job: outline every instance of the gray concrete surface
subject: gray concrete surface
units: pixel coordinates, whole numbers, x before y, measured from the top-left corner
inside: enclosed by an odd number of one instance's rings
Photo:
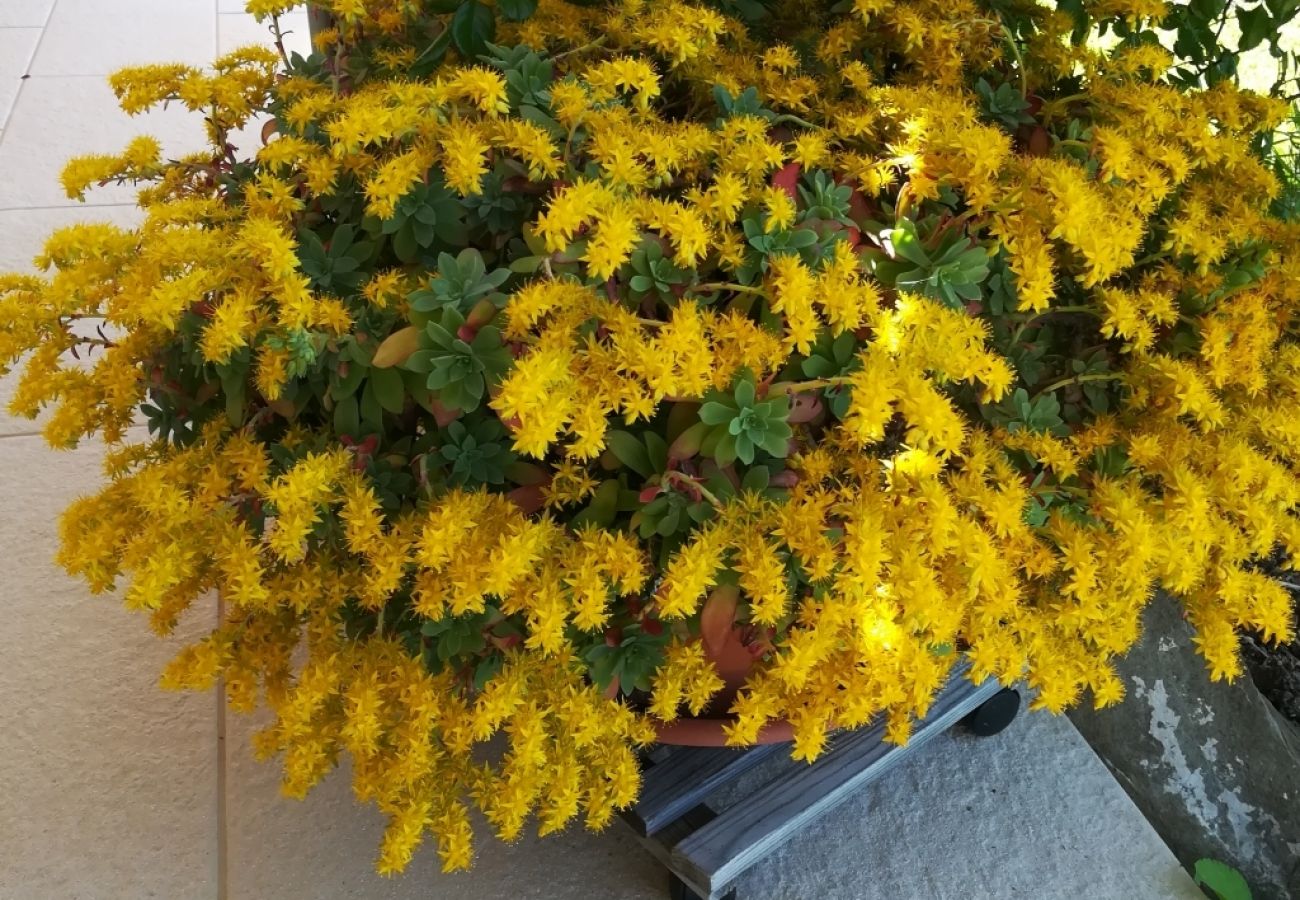
[[[980,739],[957,732],[936,739],[890,777],[851,798],[738,882],[738,900],[1080,900],[1192,900],[1203,896],[1100,761],[1066,719],[1028,713],[997,737]],[[379,881],[369,870],[382,821],[373,811],[355,809],[343,772],[337,773],[304,802],[269,801],[275,787],[276,769],[252,762],[245,747],[232,743],[229,819],[231,897],[291,900],[373,898],[586,900],[590,898],[664,899],[666,876],[620,822],[597,836],[576,829],[548,839],[527,838],[507,848],[483,834],[478,864],[468,873],[441,876],[432,847],[423,848],[403,877]]]
[[[1300,729],[1277,712],[1246,675],[1232,683],[1210,681],[1204,659],[1194,649],[1194,633],[1177,601],[1161,592],[1146,611],[1142,640],[1116,667],[1129,689],[1124,702],[1101,712],[1073,710],[1069,717],[1115,774],[1121,784],[1182,862],[1192,866],[1200,857],[1220,860],[1239,869],[1252,886],[1255,900],[1283,900],[1300,897]]]

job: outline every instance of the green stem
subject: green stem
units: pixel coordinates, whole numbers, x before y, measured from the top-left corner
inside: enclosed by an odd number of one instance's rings
[[[1002,31],[1007,44],[1017,64],[1022,98],[1027,98],[1029,94],[1027,80],[1027,73],[1023,57],[1016,41],[1009,28],[1003,23]]]
[[[1051,104],[1066,104],[1080,100],[1086,100],[1090,98],[1090,94],[1080,93],[1058,98],[1053,98],[1045,102]]]
[[[698,492],[702,498],[716,508],[720,508],[724,505],[721,500],[695,479],[678,472],[668,472],[667,476],[669,481],[675,484],[680,484],[683,489]]]
[[[1164,258],[1168,256],[1168,250],[1161,250],[1150,254],[1136,261],[1132,265],[1133,268]]]
[[[770,121],[772,125],[787,123],[795,124],[813,130],[826,130],[824,126],[820,126],[796,116],[789,114],[783,114],[777,116]]]
[[[272,21],[271,30],[274,38],[274,42],[283,63],[286,69],[290,69],[290,63],[283,40],[284,33],[281,29],[278,15],[272,15]]]
[[[847,384],[852,381],[852,376],[836,376],[834,377],[797,382],[779,382],[771,385],[767,391],[768,395],[781,395],[799,393],[829,388]]]
[[[1055,382],[1040,390],[1035,394],[1035,398],[1069,385],[1090,382],[1119,380],[1124,377],[1122,373],[1093,373],[1073,376]]]
[[[552,61],[557,61],[565,57],[583,52],[603,46],[608,40],[609,35],[604,35],[583,45],[563,52],[551,57]]]
[[[1086,313],[1100,317],[1100,315],[1093,307],[1085,305],[1075,305],[1051,308],[1038,313],[1028,318],[1018,326],[1011,339],[1012,346],[1018,343],[1025,330],[1032,324],[1038,320],[1057,313]]]
[[[1067,494],[1079,497],[1085,497],[1089,496],[1088,492],[1081,488],[1058,484],[1042,485],[1035,487],[1031,487],[1030,492],[1037,495],[1062,494]]]
[[[341,23],[338,23],[336,39],[330,71],[333,92],[337,97],[343,94],[342,63],[345,50],[345,45],[343,29]]]
[[[705,293],[703,292],[727,291],[765,296],[765,292],[762,288],[732,283],[710,282],[688,287],[688,291]]]

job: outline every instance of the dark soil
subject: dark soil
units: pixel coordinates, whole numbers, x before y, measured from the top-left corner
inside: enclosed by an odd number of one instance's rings
[[[1297,626],[1294,630],[1298,637],[1291,642],[1277,645],[1267,644],[1254,635],[1247,634],[1242,641],[1243,657],[1252,679],[1260,691],[1280,713],[1300,726],[1300,586],[1288,584],[1296,604]]]

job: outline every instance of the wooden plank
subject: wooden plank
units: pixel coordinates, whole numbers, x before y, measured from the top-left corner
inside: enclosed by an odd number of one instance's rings
[[[644,773],[641,792],[637,802],[626,817],[630,824],[642,835],[653,835],[688,811],[702,803],[713,791],[749,771],[777,751],[788,752],[788,744],[773,744],[747,748],[677,748],[664,760],[651,767]]]
[[[721,893],[729,883],[795,834],[809,822],[906,759],[931,738],[942,733],[1001,688],[995,680],[975,686],[955,673],[905,747],[898,747],[882,742],[883,724],[838,735],[831,748],[812,765],[785,772],[754,792],[753,797],[732,807],[677,843],[669,857],[669,867],[688,883],[708,886],[710,895]]]
[[[646,836],[638,832],[636,837],[640,844],[657,860],[664,866],[666,871],[671,871],[671,847],[680,840],[715,817],[716,813],[706,806],[694,808],[666,826],[655,836]],[[714,900],[721,895],[710,892],[708,885],[695,882],[688,878],[682,878],[689,888],[700,897]],[[626,821],[632,821],[626,811],[623,816]]]

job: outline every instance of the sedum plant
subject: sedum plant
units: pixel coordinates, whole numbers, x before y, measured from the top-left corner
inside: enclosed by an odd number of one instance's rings
[[[391,817],[377,866],[395,873],[430,834],[448,870],[471,863],[471,805],[509,840],[535,815],[544,834],[579,816],[599,828],[638,794],[637,756],[660,722],[704,711],[722,685],[699,638],[702,620],[733,619],[757,666],[730,708],[729,741],[744,746],[775,718],[793,722],[795,756],[815,759],[829,730],[887,719],[889,740],[903,742],[962,651],[975,678],[1026,679],[1046,710],[1122,698],[1113,660],[1137,639],[1143,606],[1158,584],[1181,599],[1215,678],[1238,675],[1237,628],[1290,638],[1288,594],[1252,566],[1263,555],[1300,550],[1300,454],[1297,227],[1270,214],[1279,185],[1251,147],[1286,115],[1286,105],[1217,80],[1205,90],[1167,75],[1176,61],[1154,41],[1163,4],[1141,0],[1070,4],[922,0],[643,2],[330,0],[310,57],[247,47],[204,69],[165,64],[122,70],[111,83],[127,113],[173,103],[204,117],[211,145],[171,158],[151,139],[68,164],[63,181],[71,197],[110,181],[140,186],[141,226],[75,225],[48,238],[37,275],[0,276],[0,358],[25,367],[11,407],[26,416],[50,410],[44,434],[58,448],[98,435],[109,447],[104,490],[74,503],[63,518],[61,564],[169,632],[188,609],[222,600],[222,624],[166,668],[165,687],[206,689],[222,678],[233,707],[274,711],[255,748],[283,759],[286,792],[299,797],[348,755],[357,795]],[[288,0],[250,0],[276,37]],[[1100,26],[1122,36],[1105,51],[1084,40]],[[502,754],[479,752],[503,732]]]

